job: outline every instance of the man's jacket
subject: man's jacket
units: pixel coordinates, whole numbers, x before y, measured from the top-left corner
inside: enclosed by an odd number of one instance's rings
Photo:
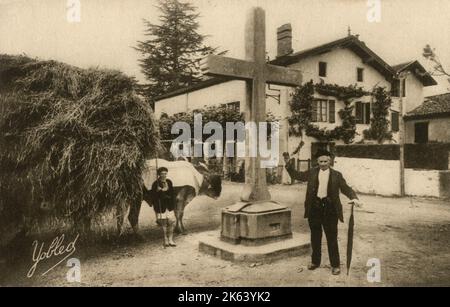
[[[350,199],[358,199],[352,188],[348,186],[341,173],[331,168],[330,169],[330,175],[328,183],[327,194],[328,202],[335,207],[339,220],[343,223],[343,212],[339,194],[340,191]],[[307,181],[307,189],[305,203],[305,212],[304,217],[308,219],[312,207],[317,200],[317,195],[319,183],[318,176],[320,168],[316,167],[304,172],[298,172],[292,167],[285,167],[293,180]]]

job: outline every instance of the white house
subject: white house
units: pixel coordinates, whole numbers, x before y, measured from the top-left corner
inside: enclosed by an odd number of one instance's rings
[[[316,83],[335,84],[342,86],[357,85],[370,92],[375,86],[382,86],[392,93],[393,102],[390,112],[391,129],[394,133],[394,140],[398,140],[399,120],[399,100],[403,101],[403,114],[415,109],[423,103],[424,99],[423,89],[427,86],[436,85],[436,82],[417,61],[413,61],[395,66],[391,66],[382,59],[355,35],[349,35],[343,38],[312,48],[294,53],[292,49],[292,31],[289,23],[278,28],[278,53],[276,58],[269,63],[292,68],[301,70],[305,82],[312,80]],[[245,112],[246,101],[245,82],[237,80],[230,81],[218,78],[212,78],[189,87],[180,89],[162,96],[158,98],[155,104],[155,114],[158,119],[164,113],[171,115],[181,112],[188,112],[205,106],[225,104],[241,112]],[[290,108],[289,104],[293,88],[271,85],[267,85],[267,109],[276,117],[281,119],[280,132],[280,152],[293,152],[299,143],[301,139],[289,135],[287,118],[290,114]],[[334,97],[322,95],[315,93],[315,113],[316,123],[320,128],[325,127],[331,129],[341,124],[341,120],[337,112],[344,107],[343,101],[339,101]],[[366,96],[354,101],[357,120],[357,134],[355,141],[361,140],[363,130],[369,128],[371,114],[370,103],[373,96]],[[325,146],[329,148],[335,144],[322,144],[312,137],[303,136],[305,145],[296,159],[307,160],[311,158],[318,147]],[[344,143],[338,140],[336,144]]]

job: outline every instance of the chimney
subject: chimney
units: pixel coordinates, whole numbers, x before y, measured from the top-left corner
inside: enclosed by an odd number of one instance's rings
[[[293,53],[292,44],[292,28],[290,23],[280,26],[277,30],[277,57],[279,57],[287,55]]]

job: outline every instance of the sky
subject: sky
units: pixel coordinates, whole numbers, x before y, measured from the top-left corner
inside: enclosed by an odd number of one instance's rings
[[[293,47],[295,52],[316,46],[346,36],[349,25],[353,34],[359,34],[362,41],[391,65],[417,59],[426,67],[431,67],[422,56],[422,49],[427,43],[434,47],[445,67],[450,71],[450,0],[245,0],[192,0],[201,16],[199,20],[201,34],[208,35],[207,43],[228,51],[227,56],[244,58],[244,28],[246,15],[250,7],[261,6],[266,11],[266,40],[268,55],[273,59],[276,55],[276,28],[285,23],[291,23],[293,30]],[[138,65],[139,54],[133,48],[138,40],[145,40],[143,18],[157,24],[159,12],[156,7],[157,0],[0,0],[0,53],[15,54],[24,54],[42,59],[53,59],[84,68],[91,67],[118,69],[141,81],[145,81]],[[444,78],[437,78],[440,85],[426,89],[425,95],[437,94],[450,91],[450,84]],[[80,2],[80,22],[70,22],[67,16],[72,2]],[[371,21],[367,16],[376,1],[380,4],[379,20]]]

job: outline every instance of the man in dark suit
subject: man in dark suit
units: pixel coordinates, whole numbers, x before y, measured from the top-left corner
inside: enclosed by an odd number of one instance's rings
[[[305,212],[304,217],[307,218],[311,232],[312,260],[308,267],[309,270],[313,270],[319,267],[321,262],[321,252],[322,230],[323,227],[326,236],[330,262],[333,276],[340,274],[340,261],[337,237],[338,231],[338,220],[343,221],[343,213],[342,206],[339,195],[340,190],[345,195],[358,207],[362,205],[359,201],[354,191],[347,184],[341,173],[331,168],[330,169],[331,155],[327,150],[319,150],[316,155],[319,166],[304,172],[297,172],[290,164],[286,168],[293,180],[307,181],[307,187],[305,203]]]

